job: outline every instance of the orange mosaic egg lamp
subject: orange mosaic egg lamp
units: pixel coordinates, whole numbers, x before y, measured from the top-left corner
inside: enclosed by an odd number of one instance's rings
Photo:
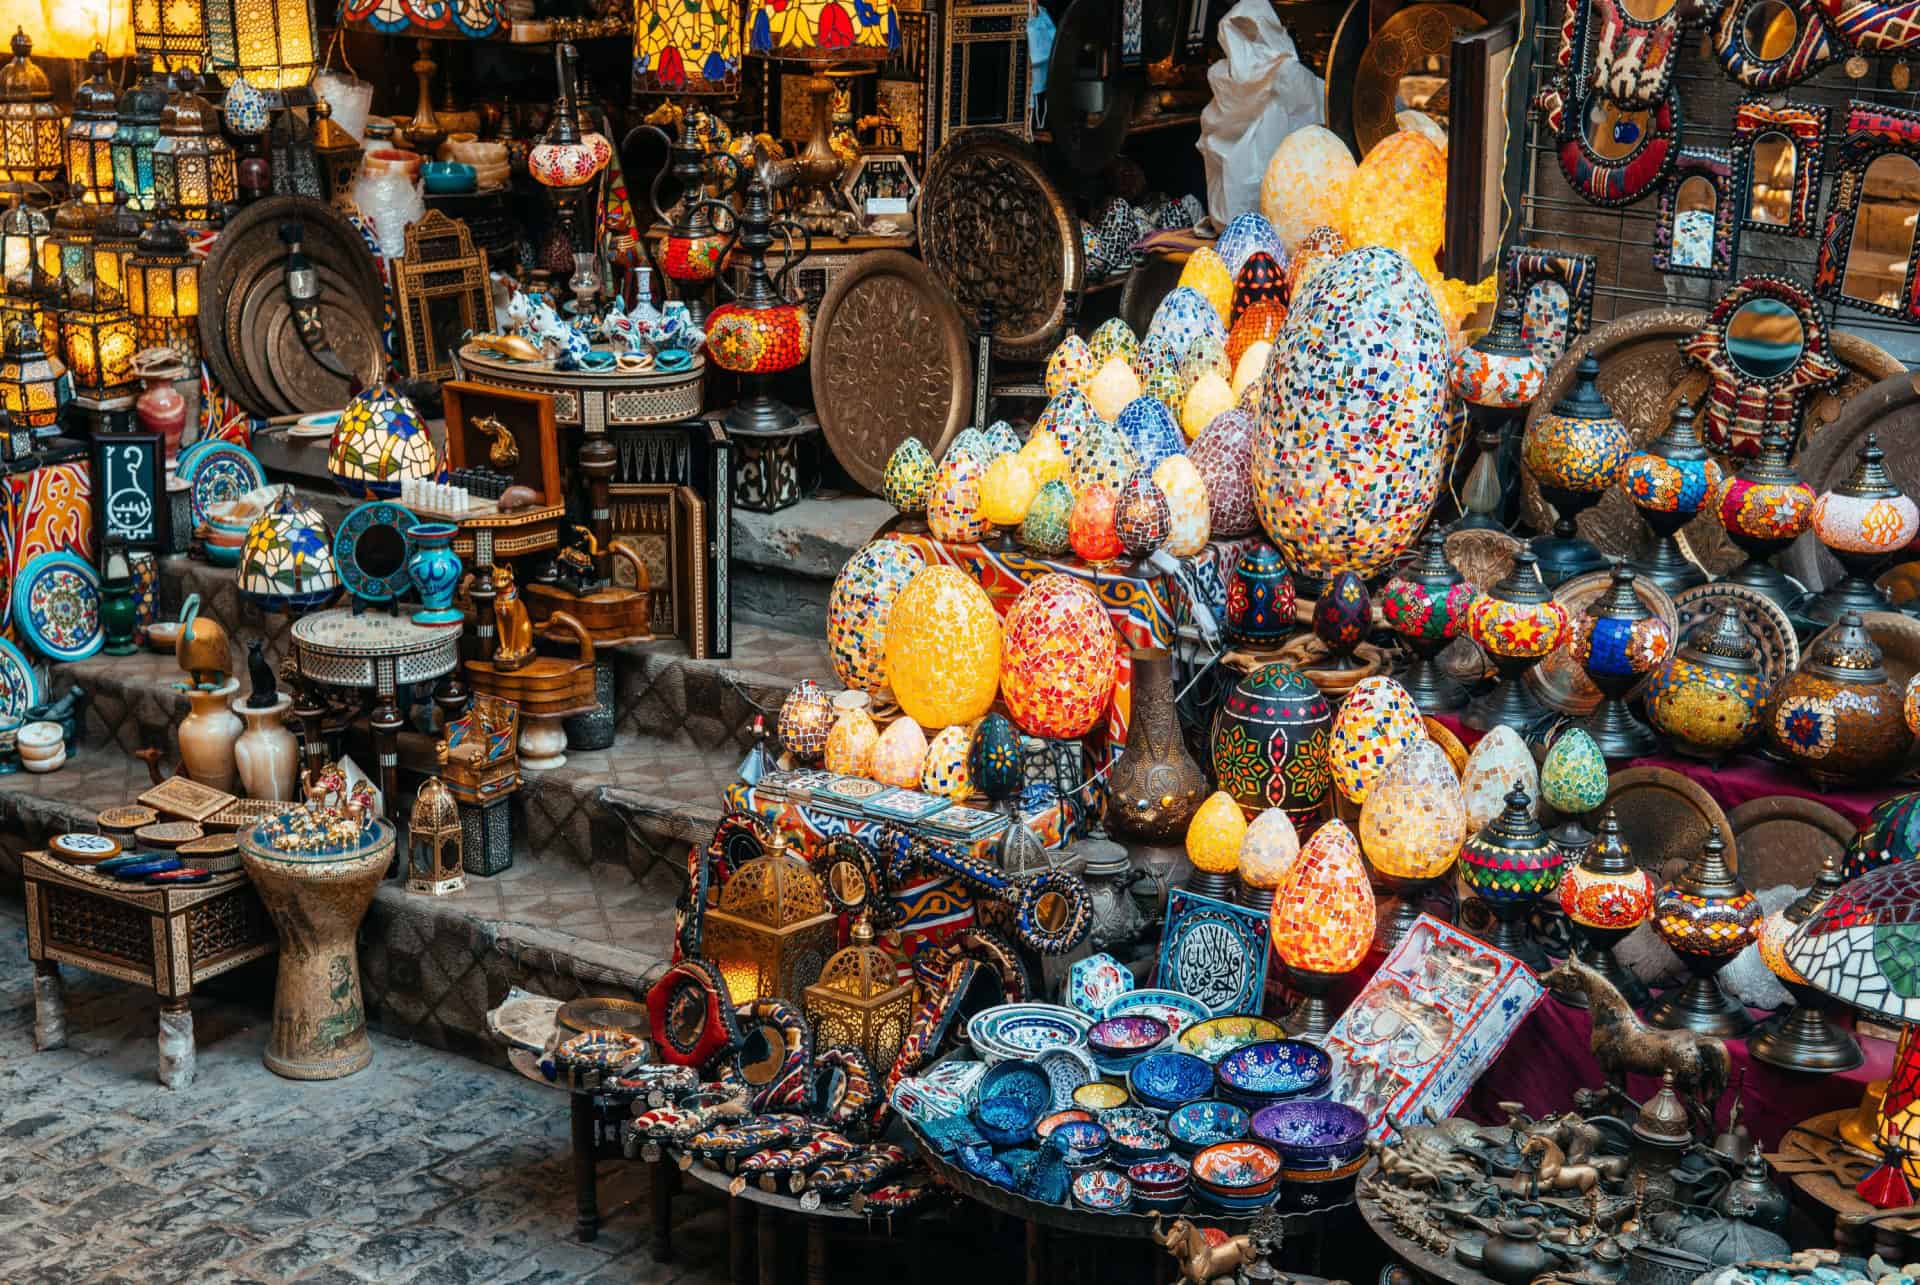
[[[1290,1034],[1310,1039],[1321,1039],[1331,1030],[1332,1016],[1326,997],[1336,983],[1364,960],[1376,931],[1376,904],[1358,841],[1344,822],[1334,818],[1321,826],[1303,847],[1287,881],[1275,894],[1270,920],[1271,943],[1288,971],[1290,983],[1304,997],[1283,1023]]]
[[[744,396],[724,419],[730,432],[765,435],[789,434],[800,425],[798,414],[770,393],[770,377],[800,366],[809,356],[811,325],[802,299],[785,295],[784,286],[811,249],[811,235],[796,222],[773,215],[771,188],[757,176],[746,184],[743,211],[739,217],[737,247],[747,252],[746,284],[736,292],[723,276],[719,285],[733,297],[713,310],[707,320],[707,354],[718,366],[742,376]],[[778,279],[767,271],[766,253],[779,239],[790,248]],[[790,250],[796,237],[802,242],[798,255]]]

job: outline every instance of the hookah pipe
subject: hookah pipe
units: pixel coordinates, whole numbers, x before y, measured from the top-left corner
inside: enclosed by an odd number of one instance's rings
[[[298,220],[280,224],[279,237],[287,249],[284,283],[297,333],[304,346],[323,367],[347,381],[350,398],[362,390],[362,383],[357,373],[349,369],[332,346],[320,310],[321,291],[316,268],[304,251],[304,226]]]

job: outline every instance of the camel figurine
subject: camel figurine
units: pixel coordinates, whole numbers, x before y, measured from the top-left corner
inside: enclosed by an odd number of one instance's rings
[[[1582,990],[1587,998],[1592,1021],[1591,1049],[1615,1095],[1625,1100],[1625,1075],[1632,1071],[1655,1077],[1671,1070],[1677,1091],[1709,1119],[1731,1078],[1731,1061],[1723,1040],[1689,1031],[1662,1031],[1643,1024],[1617,988],[1604,975],[1571,957],[1541,975],[1541,982],[1558,991]]]
[[[1244,1234],[1228,1238],[1216,1244],[1210,1241],[1202,1230],[1187,1218],[1176,1219],[1163,1233],[1159,1216],[1156,1212],[1150,1235],[1178,1262],[1183,1279],[1191,1285],[1202,1285],[1235,1272],[1253,1260],[1255,1255],[1251,1236]]]
[[[1583,1163],[1569,1163],[1559,1145],[1549,1135],[1537,1133],[1529,1137],[1521,1149],[1522,1157],[1529,1160],[1538,1159],[1536,1177],[1538,1185],[1548,1191],[1576,1191],[1584,1195],[1594,1191],[1603,1180],[1618,1180],[1624,1178],[1631,1159],[1625,1156],[1592,1157]]]

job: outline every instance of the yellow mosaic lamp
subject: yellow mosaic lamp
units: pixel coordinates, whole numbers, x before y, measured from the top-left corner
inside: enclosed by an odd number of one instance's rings
[[[1450,871],[1469,832],[1465,798],[1445,750],[1424,736],[1399,754],[1372,786],[1359,816],[1359,841],[1379,887],[1396,898],[1394,913],[1380,920],[1374,946],[1389,950],[1401,941],[1421,911],[1422,893]]]
[[[1050,429],[1036,428],[1018,454],[1032,476],[1036,490],[1051,481],[1066,480],[1069,466],[1068,457],[1057,435]]]
[[[837,916],[828,903],[820,880],[802,859],[788,851],[784,837],[777,835],[765,855],[746,862],[720,890],[717,903],[704,920],[703,951],[721,972],[736,1005],[770,997],[797,1003],[807,988],[817,981],[837,939]]]
[[[1068,388],[1080,388],[1094,375],[1096,367],[1090,345],[1076,333],[1069,332],[1049,357],[1045,370],[1045,387],[1048,398],[1052,398]]]
[[[1311,1039],[1325,1038],[1333,1022],[1325,997],[1342,976],[1354,970],[1365,958],[1375,933],[1376,904],[1356,838],[1344,822],[1333,818],[1319,827],[1305,845],[1288,881],[1276,894],[1270,919],[1271,941],[1302,1000],[1283,1023],[1291,1034]]]
[[[1217,790],[1203,802],[1190,821],[1184,844],[1194,871],[1187,885],[1190,891],[1224,900],[1232,899],[1240,852],[1248,827],[1240,806],[1231,795]]]
[[[1125,407],[1142,395],[1142,387],[1138,376],[1127,361],[1117,355],[1108,359],[1086,385],[1084,390],[1096,413],[1104,420],[1112,422]]]
[[[875,943],[875,934],[864,911],[852,929],[851,944],[828,960],[817,982],[806,988],[801,1006],[813,1030],[816,1049],[847,1046],[861,1049],[875,1078],[884,1078],[894,1066],[913,1014],[913,983],[902,979],[896,959]]]
[[[1232,384],[1232,391],[1235,405],[1241,404],[1247,397],[1250,390],[1254,390],[1257,396],[1257,388],[1272,350],[1271,341],[1255,341],[1242,354],[1235,368]]]
[[[1275,894],[1291,874],[1300,852],[1298,832],[1283,808],[1267,808],[1247,825],[1237,860],[1239,883],[1238,900],[1244,905],[1270,913]]]
[[[1177,286],[1191,287],[1200,293],[1214,309],[1224,325],[1231,312],[1234,285],[1232,272],[1212,247],[1204,246],[1192,252],[1183,268]]]
[[[971,741],[968,726],[954,725],[941,730],[929,744],[923,761],[919,787],[925,793],[963,803],[973,792],[970,758]]]
[[[989,462],[980,484],[980,516],[996,527],[1007,528],[1019,526],[1040,485],[1028,465],[1018,452],[999,456]]]
[[[1364,679],[1349,692],[1334,720],[1328,756],[1335,786],[1347,801],[1364,805],[1373,784],[1406,749],[1427,739],[1421,713],[1412,698],[1399,683],[1382,675]]]
[[[1215,417],[1235,405],[1236,395],[1231,384],[1216,371],[1209,371],[1202,374],[1187,391],[1180,410],[1180,420],[1183,432],[1189,440],[1193,440],[1210,425]]]
[[[888,619],[886,661],[889,684],[905,715],[926,727],[940,727],[973,722],[987,713],[998,691],[1002,642],[999,618],[985,591],[969,575],[954,567],[937,564],[920,572],[897,597]]]
[[[842,775],[863,777],[869,774],[880,733],[869,712],[867,693],[859,691],[844,691],[833,697],[834,721],[827,737],[824,763],[826,770]]]
[[[894,720],[880,735],[873,749],[870,761],[870,774],[874,781],[906,789],[918,789],[921,778],[922,769],[929,747],[924,732],[911,717],[901,717]]]

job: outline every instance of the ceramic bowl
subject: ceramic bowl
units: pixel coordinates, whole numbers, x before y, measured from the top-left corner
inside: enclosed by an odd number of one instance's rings
[[[1215,1100],[1190,1102],[1172,1111],[1167,1118],[1166,1127],[1173,1149],[1185,1155],[1192,1156],[1205,1147],[1246,1137],[1250,1128],[1250,1116],[1246,1110],[1234,1104]]]
[[[411,181],[419,178],[424,159],[419,153],[394,148],[377,148],[366,153],[362,159],[361,172],[366,175],[373,176],[392,174],[404,176]]]
[[[1058,1124],[1050,1133],[1047,1141],[1060,1148],[1067,1164],[1076,1167],[1095,1163],[1104,1158],[1110,1149],[1111,1139],[1107,1129],[1095,1121],[1076,1121]]]
[[[1188,1027],[1180,1033],[1177,1042],[1182,1050],[1196,1055],[1210,1063],[1216,1063],[1233,1051],[1252,1043],[1285,1038],[1286,1032],[1278,1023],[1258,1016],[1239,1014],[1210,1018]]]
[[[1032,1058],[1054,1047],[1086,1045],[1091,1022],[1086,1016],[1064,1006],[1040,1003],[999,1004],[975,1014],[967,1025],[968,1038],[982,1059],[991,1063],[1012,1058],[1019,1059]]]
[[[1190,1179],[1190,1169],[1187,1161],[1176,1157],[1168,1157],[1160,1159],[1135,1163],[1126,1169],[1126,1175],[1137,1196],[1161,1196],[1186,1192]]]
[[[1015,1098],[1026,1105],[1035,1119],[1055,1108],[1052,1087],[1045,1073],[1033,1061],[1005,1060],[988,1069],[979,1081],[973,1095],[976,1102],[1005,1097]]]
[[[992,1145],[1000,1148],[1017,1146],[1032,1138],[1038,1114],[1028,1102],[1016,1097],[988,1097],[973,1108],[972,1117],[982,1136]]]
[[[1128,991],[1110,1002],[1102,1014],[1106,1018],[1138,1013],[1156,1018],[1167,1023],[1172,1033],[1176,1037],[1193,1024],[1207,1020],[1210,1012],[1198,1001],[1177,991],[1149,988]]]
[[[467,164],[478,170],[492,166],[505,167],[509,165],[507,148],[503,143],[472,140],[450,140],[441,148],[446,159]]]
[[[1088,1169],[1073,1177],[1070,1189],[1073,1202],[1078,1207],[1094,1212],[1123,1212],[1131,1207],[1133,1200],[1132,1186],[1123,1174],[1111,1169]]]
[[[1074,1096],[1079,1088],[1099,1078],[1099,1072],[1092,1057],[1086,1049],[1073,1046],[1062,1046],[1047,1051],[1035,1059],[1035,1063],[1047,1078],[1051,1086],[1054,1106],[1062,1109],[1074,1103]]]
[[[1232,1051],[1215,1064],[1215,1076],[1223,1097],[1254,1109],[1280,1100],[1307,1096],[1326,1085],[1331,1075],[1331,1058],[1324,1050],[1303,1041],[1282,1039],[1259,1041]]]
[[[1100,1112],[1096,1119],[1107,1131],[1111,1141],[1111,1154],[1114,1158],[1131,1162],[1160,1158],[1170,1150],[1170,1141],[1158,1118],[1152,1112],[1136,1107],[1122,1107]]]
[[[1196,1190],[1233,1198],[1252,1197],[1270,1193],[1279,1181],[1282,1162],[1277,1151],[1265,1143],[1248,1140],[1239,1140],[1207,1146],[1194,1156],[1191,1166],[1192,1182]]]
[[[1164,1020],[1142,1014],[1128,1015],[1104,1019],[1092,1026],[1087,1035],[1087,1043],[1096,1055],[1112,1058],[1132,1057],[1144,1054],[1158,1047],[1168,1039],[1171,1029]]]
[[[1197,1056],[1179,1051],[1157,1051],[1148,1054],[1135,1063],[1128,1075],[1128,1085],[1134,1099],[1141,1105],[1155,1110],[1170,1111],[1181,1105],[1207,1096],[1213,1085],[1213,1068]]]
[[[473,165],[457,161],[430,161],[421,166],[421,173],[427,192],[438,194],[454,194],[471,192],[477,189],[477,171]]]
[[[1055,1111],[1041,1119],[1035,1126],[1034,1132],[1036,1137],[1043,1140],[1049,1137],[1054,1130],[1064,1124],[1094,1122],[1094,1116],[1091,1111],[1081,1108],[1070,1108]]]
[[[1074,1089],[1072,1100],[1075,1106],[1097,1112],[1126,1105],[1130,1098],[1127,1090],[1121,1086],[1106,1081],[1096,1080]]]
[[[22,758],[22,766],[27,773],[46,774],[60,769],[68,759],[64,747],[49,757],[37,759]]]
[[[1254,1114],[1250,1124],[1252,1136],[1275,1146],[1286,1164],[1312,1166],[1338,1164],[1351,1158],[1365,1147],[1369,1123],[1362,1113],[1346,1104],[1325,1100],[1292,1100],[1266,1107]]]
[[[155,621],[147,627],[147,643],[149,650],[162,653],[174,653],[181,626],[178,621]]]
[[[930,1120],[966,1114],[968,1102],[951,1090],[936,1084],[926,1083],[911,1076],[897,1083],[889,1097],[895,1109],[909,1120],[924,1123]]]
[[[35,721],[19,727],[16,742],[17,748],[23,759],[45,758],[64,751],[64,735],[60,724],[48,721]]]

